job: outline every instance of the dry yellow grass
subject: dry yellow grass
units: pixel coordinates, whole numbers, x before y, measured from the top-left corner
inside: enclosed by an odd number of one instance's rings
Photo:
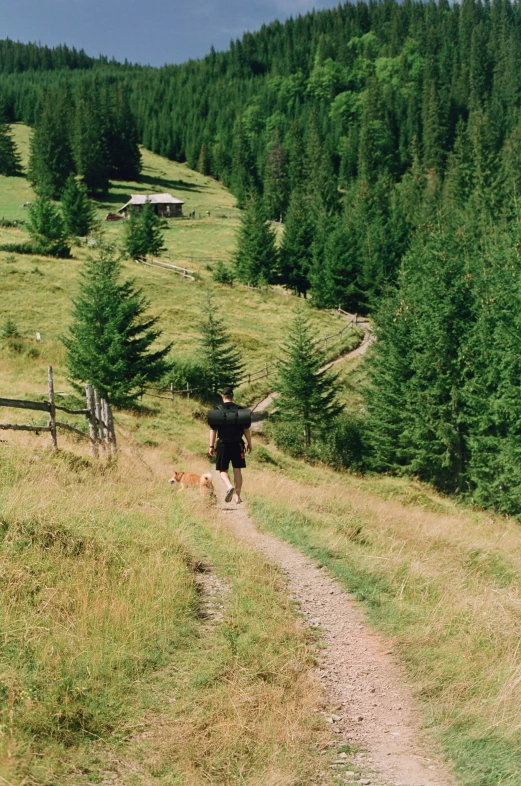
[[[117,465],[89,463],[82,444],[62,438],[64,450],[53,456],[36,437],[16,434],[0,447],[0,518],[3,536],[0,552],[2,646],[0,650],[0,778],[11,784],[87,784],[108,776],[123,784],[198,784],[206,781],[225,784],[314,784],[320,765],[315,752],[322,739],[313,710],[319,700],[318,688],[309,675],[313,656],[310,644],[285,593],[279,574],[217,524],[212,506],[195,493],[176,494],[168,484],[177,447],[166,439],[161,449],[139,446],[130,433],[139,423],[128,421],[118,431],[121,451]],[[204,600],[197,579],[200,564],[208,566],[223,587],[221,617],[210,623],[199,616]],[[185,451],[182,460],[195,470],[207,468],[206,461]]]

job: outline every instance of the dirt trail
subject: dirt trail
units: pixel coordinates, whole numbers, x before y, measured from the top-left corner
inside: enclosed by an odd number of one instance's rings
[[[360,321],[355,324],[362,329],[364,334],[361,342],[358,347],[328,363],[319,370],[324,371],[345,360],[353,359],[364,355],[367,351],[374,340],[374,335],[372,331],[370,323],[366,321]],[[266,411],[276,398],[277,393],[271,393],[255,406],[252,412],[252,431],[257,432],[262,431],[262,423]],[[354,318],[352,315],[347,316]]]
[[[214,483],[221,513],[236,536],[246,541],[280,567],[287,581],[288,589],[298,605],[307,625],[320,627],[326,648],[321,653],[316,677],[321,681],[326,706],[332,708],[326,718],[332,725],[332,746],[337,750],[344,743],[360,747],[360,752],[344,759],[324,756],[324,769],[333,769],[345,784],[355,783],[388,786],[453,786],[454,781],[447,767],[436,755],[434,743],[421,728],[421,718],[401,667],[394,661],[389,642],[372,631],[358,602],[341,588],[337,582],[296,549],[272,536],[257,531],[244,506],[223,503],[223,486],[215,472]]]

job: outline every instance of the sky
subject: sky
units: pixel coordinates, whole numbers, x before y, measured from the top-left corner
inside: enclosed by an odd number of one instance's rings
[[[178,63],[207,54],[212,44],[216,50],[228,49],[229,41],[276,19],[282,20],[315,9],[331,8],[338,5],[338,0],[0,0],[0,37],[25,42],[31,41],[53,46],[63,43],[78,49],[83,49],[91,56],[102,54],[116,59],[159,66],[168,63]]]

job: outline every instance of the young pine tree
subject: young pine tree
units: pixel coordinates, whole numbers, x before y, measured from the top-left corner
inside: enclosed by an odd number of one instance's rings
[[[257,285],[262,282],[269,283],[273,281],[278,259],[274,233],[266,221],[263,207],[258,197],[252,196],[249,201],[242,219],[238,237],[238,248],[235,258],[235,271],[238,279],[245,284]]]
[[[200,340],[200,356],[206,375],[207,390],[216,395],[224,385],[237,385],[243,370],[243,365],[238,351],[231,341],[229,334],[224,325],[224,321],[218,315],[212,295],[208,295],[204,307],[204,316],[199,326]]]
[[[140,291],[136,289],[133,281],[121,281],[119,264],[103,249],[99,256],[87,262],[82,273],[79,294],[73,305],[72,322],[64,342],[67,352],[67,367],[72,382],[79,391],[88,382],[99,390],[100,394],[116,406],[125,407],[133,405],[144,385],[159,381],[171,367],[166,358],[172,345],[159,349],[151,349],[162,334],[157,327],[158,319],[147,315],[148,303]]]
[[[124,250],[130,257],[137,260],[144,259],[148,254],[159,255],[163,247],[163,236],[161,232],[161,221],[156,212],[152,203],[148,202],[139,210],[131,210],[130,216],[127,220],[125,227],[125,233]]]
[[[282,346],[283,358],[280,363],[278,377],[275,389],[279,396],[277,400],[278,415],[283,422],[290,422],[302,428],[306,447],[310,445],[313,434],[324,429],[343,409],[336,399],[336,377],[328,371],[321,370],[325,363],[325,358],[313,336],[312,327],[302,311],[297,309],[289,334],[288,342]]]
[[[51,200],[45,197],[39,197],[30,205],[29,214],[28,230],[31,236],[35,253],[67,259],[70,255],[70,247],[67,242],[67,232],[63,218]]]
[[[80,183],[72,175],[67,181],[61,200],[62,213],[66,228],[69,236],[84,237],[89,234],[93,227],[95,222],[95,218],[94,207],[87,194],[87,190],[84,184]]]

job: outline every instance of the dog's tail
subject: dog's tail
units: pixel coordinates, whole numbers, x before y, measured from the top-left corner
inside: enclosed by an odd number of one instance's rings
[[[211,473],[206,473],[202,475],[201,476],[201,480],[200,482],[201,486],[212,487],[212,478]]]

